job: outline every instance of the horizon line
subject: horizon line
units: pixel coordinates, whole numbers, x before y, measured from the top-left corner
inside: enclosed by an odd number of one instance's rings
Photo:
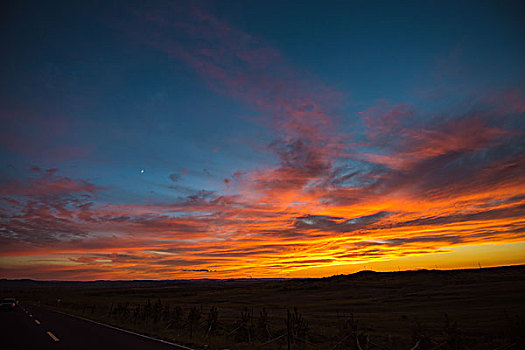
[[[85,283],[108,282],[151,282],[190,281],[202,281],[206,280],[211,281],[224,281],[247,280],[316,280],[342,276],[350,276],[365,273],[385,274],[415,272],[434,272],[441,271],[445,272],[462,271],[473,271],[495,269],[517,267],[525,267],[525,264],[513,264],[509,265],[502,265],[473,268],[439,268],[429,269],[425,268],[401,270],[381,271],[377,271],[366,269],[347,274],[336,274],[328,276],[318,277],[243,277],[221,278],[189,278],[167,279],[134,279],[126,280],[122,279],[114,280],[48,280],[41,280],[29,278],[20,278],[14,279],[4,278],[0,278],[0,282],[6,281],[10,282],[29,281],[43,283],[47,282],[52,283]]]

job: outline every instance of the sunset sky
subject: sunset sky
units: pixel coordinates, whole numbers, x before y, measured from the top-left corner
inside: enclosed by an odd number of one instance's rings
[[[360,1],[82,1],[12,1],[1,6],[2,72],[0,118],[0,277],[64,280],[265,277],[318,277],[369,269],[381,271],[426,268],[472,268],[525,263],[525,11],[522,1]]]

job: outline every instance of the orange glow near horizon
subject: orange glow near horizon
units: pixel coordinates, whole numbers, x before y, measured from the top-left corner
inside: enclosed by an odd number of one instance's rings
[[[444,111],[424,112],[405,104],[394,105],[383,101],[346,117],[341,111],[346,102],[344,94],[322,84],[290,66],[275,49],[248,34],[195,8],[189,15],[171,14],[179,22],[162,19],[176,9],[167,9],[157,16],[138,16],[145,34],[136,41],[160,52],[162,56],[192,69],[213,91],[246,105],[258,114],[250,121],[268,133],[261,144],[246,142],[246,147],[253,146],[253,158],[262,153],[273,157],[255,168],[239,169],[228,163],[229,177],[210,180],[210,189],[179,186],[179,176],[164,176],[166,183],[146,183],[139,199],[127,200],[134,188],[107,187],[92,180],[63,175],[62,170],[34,167],[28,176],[0,182],[0,277],[66,280],[270,277],[318,277],[361,270],[365,267],[381,271],[423,268],[457,268],[525,263],[525,157],[522,130],[525,98],[514,90],[474,96],[468,108],[461,104]],[[159,189],[163,196],[149,195]]]
[[[22,247],[2,255],[2,277],[18,278],[81,279],[140,279],[260,277],[319,277],[337,273],[355,272],[363,266],[376,267],[380,270],[392,270],[392,266],[403,266],[403,269],[432,268],[437,265],[447,268],[475,267],[476,262],[464,263],[470,249],[490,243],[506,247],[478,259],[486,266],[524,263],[522,234],[515,234],[516,228],[525,227],[521,209],[525,204],[524,187],[517,181],[516,185],[480,194],[459,194],[451,199],[421,200],[397,191],[390,196],[372,197],[352,205],[309,205],[313,200],[310,194],[304,199],[297,195],[292,202],[276,194],[274,198],[265,192],[266,202],[253,204],[243,203],[237,199],[227,203],[205,204],[192,208],[186,205],[183,210],[209,213],[176,218],[162,217],[159,222],[151,226],[125,222],[118,225],[92,220],[84,224],[99,233],[87,238],[29,250]],[[170,207],[123,207],[105,206],[81,214],[90,218],[135,215],[149,215],[169,212]],[[204,226],[199,234],[172,229],[180,224],[196,228]],[[118,237],[103,234],[108,227],[119,233]],[[522,194],[520,200],[508,203],[508,198],[517,198],[516,194]],[[478,209],[494,202],[489,211]],[[316,208],[316,216],[310,215],[312,207]],[[354,223],[349,217],[358,218]],[[80,213],[74,213],[77,221]],[[140,234],[148,229],[148,235]],[[454,219],[446,222],[451,215]]]

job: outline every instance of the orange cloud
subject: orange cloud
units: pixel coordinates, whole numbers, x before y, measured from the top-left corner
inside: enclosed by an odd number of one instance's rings
[[[273,166],[239,172],[227,179],[227,192],[186,190],[188,196],[177,198],[170,203],[141,205],[118,205],[100,201],[97,195],[105,190],[86,180],[61,177],[58,171],[37,171],[30,179],[6,181],[0,185],[1,211],[0,254],[6,259],[1,271],[5,276],[18,277],[79,279],[105,278],[109,279],[150,278],[274,276],[310,269],[362,262],[378,262],[405,257],[444,253],[455,247],[524,241],[525,231],[525,158],[523,128],[510,128],[521,116],[522,99],[513,95],[510,109],[501,108],[510,97],[486,99],[475,113],[451,111],[447,118],[435,118],[418,123],[418,110],[406,105],[372,107],[363,113],[366,141],[354,142],[351,135],[341,131],[335,114],[341,94],[303,77],[285,64],[279,53],[261,41],[193,7],[184,17],[174,9],[160,15],[153,14],[141,19],[150,24],[155,40],[149,44],[192,67],[215,89],[251,105],[268,119],[261,121],[275,132],[275,140],[265,148],[277,159]],[[32,256],[55,258],[53,264],[30,260]],[[192,40],[185,46],[177,36],[182,31]],[[174,173],[167,187],[171,188],[183,175]]]

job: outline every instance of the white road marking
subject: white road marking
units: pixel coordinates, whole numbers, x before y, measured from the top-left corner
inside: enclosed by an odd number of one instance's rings
[[[60,339],[56,337],[51,331],[47,331],[47,334],[56,342],[60,341],[58,340]]]
[[[194,350],[194,349],[181,345],[167,341],[161,339],[155,338],[138,333],[137,333],[120,328],[119,328],[109,325],[92,320],[82,317],[70,314],[55,310],[51,310],[54,312],[75,318],[109,328],[119,331],[134,335],[151,340],[167,344],[176,347],[180,349],[190,350]]]
[[[36,324],[40,325],[41,324],[40,321],[39,321],[35,319],[36,320],[34,320]]]

